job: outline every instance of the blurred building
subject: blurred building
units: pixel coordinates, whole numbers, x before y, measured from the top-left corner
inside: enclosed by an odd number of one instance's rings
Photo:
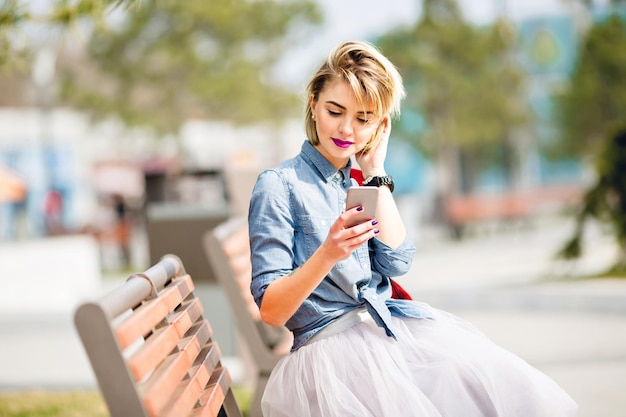
[[[209,181],[201,173],[221,174],[226,165],[230,167],[245,166],[257,169],[272,164],[278,159],[295,154],[303,139],[303,130],[296,121],[279,129],[264,127],[233,128],[223,123],[190,121],[181,130],[180,137],[155,137],[147,131],[126,129],[114,121],[92,124],[86,115],[67,109],[56,109],[43,113],[39,108],[1,108],[0,113],[0,163],[24,181],[23,199],[15,201],[0,201],[0,241],[41,236],[46,235],[45,220],[46,199],[52,190],[62,198],[62,218],[64,227],[70,232],[79,230],[94,220],[100,200],[108,195],[121,194],[136,202],[146,198],[149,191],[154,200],[179,200],[184,202],[210,204],[224,198],[226,192],[220,181]]]

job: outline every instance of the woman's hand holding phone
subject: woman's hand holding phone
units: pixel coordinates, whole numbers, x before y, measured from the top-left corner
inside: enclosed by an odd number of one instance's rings
[[[345,259],[351,255],[353,251],[372,238],[378,233],[377,224],[375,217],[377,203],[378,187],[351,187],[348,192],[346,209],[333,224],[326,239],[320,248],[324,253],[325,258],[334,262],[337,262]]]

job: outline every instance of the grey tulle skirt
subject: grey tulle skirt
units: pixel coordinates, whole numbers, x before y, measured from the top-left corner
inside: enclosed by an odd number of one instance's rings
[[[389,337],[369,319],[306,345],[282,359],[274,369],[266,387],[262,403],[264,417],[545,417],[559,417],[574,416],[577,406],[573,399],[551,379],[520,358],[496,345],[469,323],[449,313],[431,308],[435,319],[409,319],[393,318],[398,340]]]

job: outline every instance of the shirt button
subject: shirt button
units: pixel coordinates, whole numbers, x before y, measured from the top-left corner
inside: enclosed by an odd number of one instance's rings
[[[326,225],[326,221],[325,220],[321,220],[320,223],[323,227],[324,226]]]
[[[372,295],[372,299],[375,300],[379,299],[378,298],[377,295]]]

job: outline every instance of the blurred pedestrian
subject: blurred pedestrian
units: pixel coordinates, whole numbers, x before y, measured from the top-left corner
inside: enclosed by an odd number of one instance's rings
[[[393,195],[393,179],[387,175],[384,166],[391,127],[391,117],[399,113],[404,91],[398,70],[373,46],[362,42],[344,42],[334,49],[309,82],[305,124],[307,137],[298,156],[260,174],[250,201],[249,226],[253,274],[251,288],[263,319],[271,325],[286,325],[294,335],[292,351],[275,366],[266,387],[262,403],[264,417],[367,417],[561,417],[574,415],[576,404],[554,381],[511,353],[499,347],[464,320],[393,291],[392,277],[407,273],[416,251],[396,207]],[[361,207],[345,208],[347,189],[357,183],[351,176],[353,157],[359,163],[366,185],[380,187],[376,218],[350,227],[346,226],[358,215]]]
[[[45,194],[43,211],[44,217],[44,226],[46,235],[59,235],[65,232],[65,228],[63,223],[64,209],[64,200],[63,195],[59,189],[52,188]]]
[[[113,226],[113,236],[119,252],[123,268],[129,267],[131,263],[130,239],[131,240],[132,225],[127,203],[122,195],[118,194],[114,194],[111,196],[112,206],[115,216],[115,222]]]

